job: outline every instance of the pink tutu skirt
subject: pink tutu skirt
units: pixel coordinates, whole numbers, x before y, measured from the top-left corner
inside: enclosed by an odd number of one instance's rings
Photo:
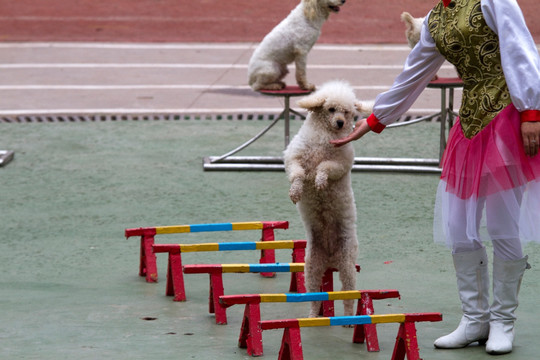
[[[480,239],[480,231],[487,212],[487,222],[488,238],[520,238],[522,242],[535,241],[540,242],[540,154],[530,158],[524,153],[520,127],[520,115],[514,105],[510,104],[482,130],[471,139],[467,139],[463,134],[459,120],[450,131],[448,142],[442,161],[442,173],[436,200],[434,233],[436,242],[444,242],[450,246],[456,237],[474,239]],[[463,231],[456,235],[456,230],[461,227]],[[492,223],[491,229],[488,222]]]

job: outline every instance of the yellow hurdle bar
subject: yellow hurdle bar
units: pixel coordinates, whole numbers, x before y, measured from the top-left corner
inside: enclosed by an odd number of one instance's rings
[[[285,294],[260,294],[260,298],[261,302],[286,302],[287,300],[287,295]]]
[[[300,327],[305,327],[326,326],[330,326],[330,318],[326,317],[323,317],[319,318],[300,318],[298,319],[298,323]]]
[[[304,270],[304,263],[291,263],[290,266],[290,271],[293,272],[303,272]]]
[[[195,252],[214,251],[219,251],[219,244],[217,243],[205,243],[203,244],[181,244],[180,246],[181,252]]]
[[[187,233],[191,232],[190,225],[179,225],[177,226],[165,226],[157,227],[155,228],[156,232],[156,234],[166,234],[183,233]]]
[[[245,273],[250,272],[250,265],[248,264],[223,264],[222,267],[222,272],[225,273]]]
[[[256,230],[263,229],[263,223],[261,222],[233,222],[232,225],[232,230]]]
[[[200,224],[185,225],[165,226],[161,226],[155,227],[156,234],[171,234],[178,233],[201,232],[223,231],[248,230],[259,230],[263,229],[264,225],[262,222],[235,222],[233,223],[222,223]]]
[[[358,299],[361,295],[361,291],[355,290],[351,291],[342,291],[330,292],[328,293],[329,297],[328,300],[341,300],[354,299]]]
[[[265,241],[257,242],[256,244],[256,248],[257,250],[270,249],[293,249],[294,247],[294,241],[290,240],[276,240],[274,241]]]
[[[370,315],[373,324],[382,323],[404,323],[405,321],[405,314],[382,314],[380,315]]]

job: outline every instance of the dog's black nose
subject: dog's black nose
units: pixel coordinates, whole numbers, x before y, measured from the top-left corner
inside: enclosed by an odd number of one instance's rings
[[[342,120],[338,120],[336,123],[339,129],[341,129],[344,125],[344,121]]]
[[[341,0],[341,3],[344,4],[345,4],[346,0]]]

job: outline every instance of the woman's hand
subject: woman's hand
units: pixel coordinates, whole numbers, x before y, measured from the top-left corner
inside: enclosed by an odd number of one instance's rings
[[[364,135],[372,130],[367,123],[367,119],[362,119],[357,122],[353,131],[349,135],[345,137],[340,139],[332,140],[329,142],[336,147],[340,147],[352,141],[360,139]]]
[[[521,131],[525,154],[531,157],[537,155],[539,151],[540,141],[540,121],[536,121],[532,122],[523,122],[521,125]]]

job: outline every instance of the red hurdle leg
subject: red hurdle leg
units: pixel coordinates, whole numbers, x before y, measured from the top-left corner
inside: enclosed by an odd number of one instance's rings
[[[305,278],[303,272],[298,272],[294,273],[291,273],[291,279],[289,291],[291,292],[306,293],[305,284]],[[294,248],[292,254],[292,263],[305,263],[305,249],[301,248]]]
[[[169,253],[168,260],[167,280],[166,291],[166,296],[174,296],[173,301],[186,301],[186,297],[182,266],[181,253]]]
[[[404,360],[406,356],[408,360],[421,360],[419,356],[419,350],[416,333],[415,322],[406,322],[401,324],[400,325],[393,353],[391,360]]]
[[[292,254],[292,263],[304,263],[305,261],[305,249],[303,248],[294,248]]]
[[[153,253],[152,246],[154,243],[154,235],[141,235],[140,254],[140,263],[139,276],[145,276],[147,282],[157,282],[158,278],[157,268],[156,261],[156,255]]]
[[[364,343],[365,338],[367,345],[367,350],[370,352],[376,352],[380,351],[376,327],[376,324],[366,324],[364,325],[356,325],[354,329],[353,340],[354,343]],[[362,295],[358,302],[357,310],[356,315],[374,315],[373,301],[370,296],[366,293],[362,293]]]
[[[216,324],[221,324],[219,325],[227,324],[226,308],[219,305],[219,296],[224,295],[224,290],[222,274],[221,272],[210,272],[210,282],[209,305],[209,313],[215,313],[215,318]]]
[[[303,360],[303,353],[301,341],[300,327],[285,327],[282,342],[278,358],[278,360]]]
[[[243,320],[237,347],[243,348],[247,348],[247,354],[253,356],[263,356],[262,330],[259,326],[260,316],[260,303],[248,303],[245,308]]]
[[[275,249],[262,249],[261,252],[261,257],[259,262],[262,264],[265,263],[275,263]],[[275,241],[274,232],[274,228],[267,228],[262,230],[262,236],[261,241]],[[260,272],[261,276],[266,277],[275,277],[277,273],[273,272]]]
[[[305,293],[306,292],[305,283],[305,279],[304,272],[291,272],[291,279],[290,283],[289,292]]]

